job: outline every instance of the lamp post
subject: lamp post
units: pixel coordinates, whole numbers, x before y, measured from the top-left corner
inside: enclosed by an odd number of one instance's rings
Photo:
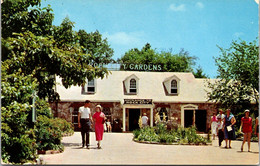
[[[36,91],[33,91],[32,96],[33,97],[32,102],[32,122],[36,122],[36,112],[35,103],[37,95],[36,96]]]

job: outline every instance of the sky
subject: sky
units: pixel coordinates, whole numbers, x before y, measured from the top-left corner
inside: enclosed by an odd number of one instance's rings
[[[217,77],[217,68],[213,57],[219,57],[221,53],[218,47],[229,48],[232,42],[243,40],[249,42],[256,40],[258,41],[258,5],[255,0],[72,0],[42,0],[42,8],[50,4],[54,14],[54,25],[60,25],[64,18],[67,17],[75,24],[74,30],[84,29],[88,33],[93,32],[97,30],[101,33],[103,38],[107,38],[108,43],[114,51],[113,59],[121,58],[126,52],[133,48],[141,49],[146,43],[150,43],[152,48],[159,52],[172,50],[172,53],[177,54],[182,49],[189,52],[189,55],[197,57],[195,68],[201,66],[205,74],[211,78]]]

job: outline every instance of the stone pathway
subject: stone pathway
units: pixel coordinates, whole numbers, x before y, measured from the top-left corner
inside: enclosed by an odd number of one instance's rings
[[[259,162],[259,150],[258,143],[252,142],[251,145],[251,152],[247,152],[247,142],[244,146],[244,152],[240,152],[241,141],[232,141],[232,149],[226,149],[223,147],[218,147],[218,140],[214,140],[211,146],[170,145],[144,144],[132,141],[133,135],[132,133],[104,133],[104,139],[101,145],[103,149],[97,149],[97,144],[95,140],[95,134],[91,131],[90,138],[91,143],[90,145],[90,149],[81,149],[81,137],[80,132],[75,132],[73,136],[68,137],[64,137],[62,141],[65,146],[64,152],[59,154],[54,154],[40,155],[46,165],[53,164],[57,165],[72,164],[72,165],[79,164],[83,165],[104,164],[130,164],[134,165],[138,164],[142,165],[147,164],[157,164],[178,165],[182,164],[209,165],[257,165]]]

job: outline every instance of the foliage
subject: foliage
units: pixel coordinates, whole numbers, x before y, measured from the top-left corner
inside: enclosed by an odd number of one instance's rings
[[[193,74],[195,78],[210,78],[205,74],[204,74],[202,69],[200,65],[197,69],[196,67],[196,71],[193,72]]]
[[[97,31],[89,33],[83,30],[79,30],[77,34],[78,34],[79,38],[79,42],[80,44],[83,48],[83,53],[92,55],[90,58],[90,63],[104,63],[106,64],[114,61],[115,60],[111,59],[111,54],[112,56],[114,51],[112,50],[108,44],[107,39],[102,39],[102,35]]]
[[[218,78],[220,78],[228,80],[234,79],[235,80],[240,80],[243,85],[249,86],[255,89],[259,89],[259,57],[258,59],[259,51],[259,47],[256,40],[255,41],[247,43],[244,41],[240,41],[240,43],[236,41],[232,41],[230,48],[226,49],[219,47],[221,51],[222,55],[215,59],[216,64],[218,68]]]
[[[4,1],[1,5],[1,14],[2,18],[1,22],[2,30],[2,37],[5,38],[9,37],[13,37],[13,33],[22,33],[26,31],[30,31],[36,35],[46,35],[50,33],[52,29],[52,23],[54,18],[54,14],[52,12],[51,14],[52,10],[49,6],[41,9],[39,6],[40,6],[41,0],[4,0]],[[29,7],[35,7],[33,8],[28,10]]]
[[[18,163],[22,164],[28,160],[32,160],[36,158],[36,137],[34,133],[33,125],[31,121],[32,99],[32,94],[33,90],[37,87],[35,80],[31,75],[24,75],[20,69],[15,73],[9,74],[5,71],[10,67],[6,63],[2,63],[2,68],[1,87],[2,91],[1,98],[2,103],[1,110],[1,122],[2,126],[1,131],[2,158],[5,162]]]
[[[55,121],[55,119],[51,119],[44,116],[38,116],[37,119],[36,128],[37,128],[36,132],[37,140],[38,150],[63,150],[63,147],[61,143],[62,132],[61,130]]]
[[[36,137],[34,133],[33,129],[28,128],[29,124],[28,117],[29,119],[28,115],[30,111],[29,107],[31,107],[27,104],[22,104],[15,101],[10,105],[5,107],[1,107],[1,122],[2,124],[1,133],[2,159],[6,162],[17,163],[21,164],[26,162],[26,161],[35,159],[37,155],[36,152]]]
[[[196,128],[194,127],[186,128],[178,127],[177,129],[173,129],[169,131],[166,129],[166,125],[165,124],[160,122],[154,127],[149,127],[149,126],[139,129],[133,131],[134,137],[135,140],[142,141],[154,142],[163,143],[167,143],[172,144],[170,143],[185,144],[205,144],[209,141],[203,137],[196,134]]]
[[[67,18],[64,19],[60,26],[52,26],[53,16],[50,6],[42,9],[39,7],[41,1],[19,1],[21,0],[11,1],[7,0],[2,3],[2,23],[3,27],[2,38],[2,61],[9,61],[10,65],[8,71],[11,72],[15,72],[20,69],[26,74],[32,74],[37,80],[40,86],[38,88],[38,97],[43,98],[48,97],[50,101],[54,100],[58,100],[58,95],[53,89],[55,85],[55,76],[60,76],[62,79],[62,84],[67,88],[73,85],[81,85],[85,83],[86,79],[91,79],[99,77],[103,78],[108,72],[106,68],[93,67],[89,63],[107,63],[111,61],[113,50],[109,46],[105,38],[103,41],[101,34],[97,31],[93,33],[86,33],[83,29],[78,32],[73,30],[74,24]],[[30,5],[33,9],[27,9]]]
[[[55,118],[52,123],[53,123],[53,126],[57,126],[61,131],[62,132],[62,136],[64,136],[73,135],[74,133],[74,127],[72,123],[68,122],[64,119],[60,118]]]
[[[158,71],[179,72],[193,72],[193,67],[195,64],[196,57],[189,56],[189,53],[183,49],[178,53],[174,54],[170,51],[163,51],[159,52],[155,50],[157,49],[152,49],[150,44],[148,43],[140,50],[136,48],[132,49],[125,53],[125,55],[121,58],[117,60],[118,62],[126,64],[154,64],[161,65],[162,70],[158,70]],[[200,71],[198,71],[201,75],[197,74],[196,76],[202,76],[202,70],[201,68]],[[130,69],[130,68],[126,70],[138,70],[136,69]]]
[[[17,73],[8,74],[7,70],[9,66],[6,61],[2,63],[2,70],[1,85],[2,93],[1,122],[2,126],[1,130],[2,150],[2,158],[6,163],[10,162],[11,163],[21,164],[26,162],[35,160],[37,157],[36,149],[61,149],[62,151],[62,146],[58,140],[60,140],[63,134],[73,134],[73,129],[71,124],[62,119],[54,119],[50,108],[48,103],[44,100],[40,99],[36,97],[35,107],[37,112],[38,120],[37,125],[32,124],[32,93],[38,85],[34,78],[30,75],[26,75],[20,70],[17,71]],[[52,134],[56,134],[55,137],[50,137],[43,146],[40,142],[42,137],[52,136]],[[48,125],[51,126],[52,131],[46,130]]]
[[[224,49],[219,47],[221,51],[221,55],[215,59],[216,64],[218,68],[218,79],[215,83],[209,82],[208,87],[212,90],[208,94],[209,101],[217,102],[219,105],[219,107],[226,108],[231,108],[235,113],[242,112],[246,109],[250,109],[255,112],[258,110],[259,96],[258,90],[259,86],[259,61],[258,57],[259,53],[259,47],[255,41],[247,43],[244,40],[239,42],[232,42],[230,48]],[[257,103],[253,106],[252,103]]]
[[[55,94],[53,88],[55,84],[55,75],[62,77],[62,84],[67,88],[72,85],[81,85],[85,83],[86,78],[91,79],[95,77],[104,77],[105,74],[109,74],[107,70],[103,68],[96,68],[88,65],[88,61],[89,55],[83,54],[81,50],[79,45],[75,47],[71,46],[70,50],[59,49],[59,48],[55,46],[55,40],[53,40],[53,37],[48,37],[36,36],[30,32],[26,32],[22,34],[17,34],[17,38],[8,38],[2,41],[2,46],[5,51],[4,55],[8,57],[6,61],[10,64],[7,72],[15,72],[20,69],[21,69],[24,74],[33,74],[33,77],[37,78],[39,85],[38,95],[40,98],[44,98],[47,96],[50,98]]]
[[[72,85],[81,85],[85,83],[86,78],[91,79],[95,77],[103,77],[108,73],[106,69],[102,68],[96,68],[88,65],[89,59],[99,55],[98,53],[94,55],[87,54],[83,52],[83,47],[80,45],[78,33],[72,30],[73,24],[67,18],[60,26],[56,27],[52,25],[53,18],[52,10],[49,6],[45,8],[40,8],[40,0],[6,0],[1,4],[2,20],[2,38],[1,40],[2,56],[1,68],[2,72],[1,83],[2,95],[1,116],[2,126],[1,130],[2,148],[2,159],[6,162],[18,164],[33,160],[37,157],[36,152],[37,148],[44,149],[62,149],[60,142],[63,132],[66,134],[74,132],[70,124],[58,119],[54,119],[49,106],[45,99],[48,97],[49,101],[54,101],[59,99],[57,94],[54,90],[55,80],[55,76],[61,76],[63,85],[67,88]],[[32,94],[34,91],[38,92],[35,105],[39,119],[36,124],[32,123]],[[50,142],[42,144],[40,141],[48,138]],[[107,44],[104,40],[101,39],[101,35],[99,34],[100,43]],[[111,54],[105,56],[111,57],[112,51]],[[97,50],[100,48],[92,48]],[[48,130],[49,128],[54,130]]]

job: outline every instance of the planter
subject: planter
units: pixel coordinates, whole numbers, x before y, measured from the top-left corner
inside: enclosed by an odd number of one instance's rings
[[[134,142],[141,143],[150,144],[165,145],[188,145],[203,146],[207,146],[212,145],[212,143],[208,143],[204,144],[205,143],[180,143],[176,142],[172,143],[163,143],[157,142],[143,141],[139,141],[135,139],[133,139]]]

